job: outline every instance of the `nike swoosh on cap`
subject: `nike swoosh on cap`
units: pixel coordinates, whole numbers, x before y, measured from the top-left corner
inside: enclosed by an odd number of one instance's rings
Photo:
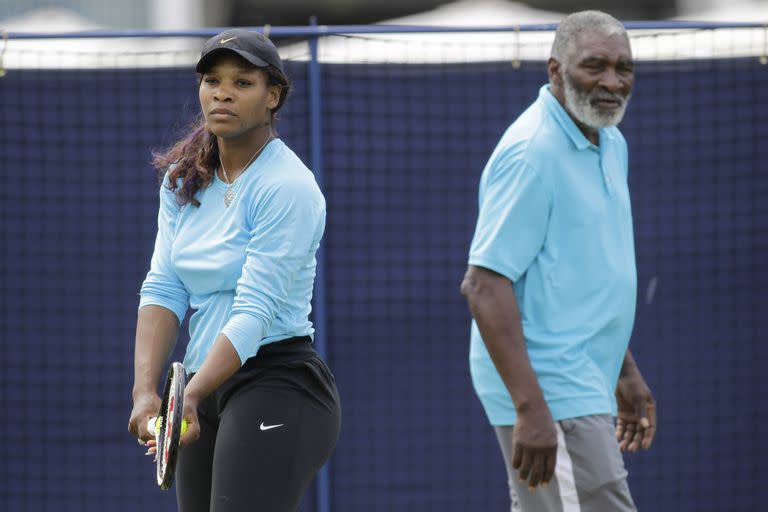
[[[224,44],[237,38],[237,36],[235,36],[233,37],[224,39],[223,37],[220,41],[220,44]]]

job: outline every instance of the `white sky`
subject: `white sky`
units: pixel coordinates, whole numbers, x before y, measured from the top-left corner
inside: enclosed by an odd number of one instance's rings
[[[356,38],[329,37],[320,41],[320,58],[322,62],[409,62],[414,63],[439,62],[542,60],[547,58],[553,36],[552,32],[499,33],[425,34],[394,34],[366,35]],[[201,41],[196,39],[124,39],[9,40],[5,45],[4,66],[8,68],[119,67],[191,65],[197,58]],[[632,33],[633,50],[637,59],[666,59],[721,56],[759,56],[768,51],[768,29],[718,30]],[[387,24],[454,26],[508,26],[558,22],[565,14],[535,9],[521,3],[502,0],[460,0],[429,11],[383,22]],[[99,29],[74,13],[61,9],[43,9],[0,22],[0,28],[10,32],[63,32]],[[680,19],[704,21],[768,21],[768,0],[684,0],[716,5],[708,10],[679,17]],[[308,45],[300,43],[281,49],[282,57],[303,60],[309,57]]]

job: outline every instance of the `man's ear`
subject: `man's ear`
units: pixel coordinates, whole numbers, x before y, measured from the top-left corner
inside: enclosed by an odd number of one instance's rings
[[[547,64],[547,68],[549,80],[551,84],[559,88],[563,86],[562,66],[554,57],[550,57]]]

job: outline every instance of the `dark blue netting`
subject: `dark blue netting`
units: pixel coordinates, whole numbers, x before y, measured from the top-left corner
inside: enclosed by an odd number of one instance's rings
[[[331,465],[331,510],[341,512],[506,510],[506,476],[494,436],[472,391],[467,366],[469,315],[458,289],[476,216],[478,176],[504,128],[533,100],[546,77],[543,64],[480,63],[432,65],[323,65],[324,186],[328,202],[328,226],[325,241],[328,359],[337,377],[345,411],[342,435]],[[158,183],[148,164],[151,149],[167,145],[197,110],[194,75],[185,69],[12,71],[0,80],[0,228],[0,337],[2,344],[0,411],[0,510],[18,511],[173,510],[174,496],[157,490],[151,465],[126,431],[130,402],[136,294],[147,268],[155,231]],[[767,502],[768,414],[761,370],[768,364],[767,334],[768,173],[768,68],[754,59],[640,64],[634,98],[622,128],[629,143],[640,291],[632,349],[659,402],[660,431],[652,452],[628,457],[631,486],[640,510],[693,512],[760,510]],[[309,120],[305,63],[289,64],[296,88],[282,117],[281,136],[306,161],[309,155]],[[311,492],[302,510],[313,510]]]

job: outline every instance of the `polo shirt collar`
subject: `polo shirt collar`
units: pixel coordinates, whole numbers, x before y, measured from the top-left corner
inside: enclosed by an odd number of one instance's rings
[[[546,107],[566,134],[567,134],[577,149],[582,150],[589,148],[593,145],[584,135],[563,107],[550,91],[550,85],[548,84],[541,87],[539,93],[539,99]],[[601,139],[607,135],[606,130],[600,129],[599,132]]]

